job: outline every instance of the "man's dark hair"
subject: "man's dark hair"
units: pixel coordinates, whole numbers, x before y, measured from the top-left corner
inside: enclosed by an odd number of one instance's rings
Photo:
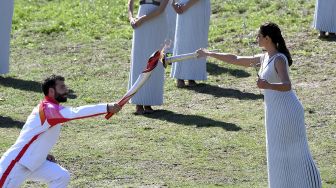
[[[56,82],[57,80],[62,81],[66,80],[64,79],[65,78],[59,75],[54,75],[54,74],[50,76],[45,79],[42,84],[42,90],[45,96],[47,96],[49,91],[49,88],[55,88]]]

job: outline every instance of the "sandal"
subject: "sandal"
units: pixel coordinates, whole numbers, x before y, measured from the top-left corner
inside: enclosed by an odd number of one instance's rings
[[[142,105],[136,105],[136,110],[135,114],[138,115],[143,115],[145,111]]]
[[[197,85],[197,83],[193,80],[188,80],[188,86],[193,87]]]
[[[335,38],[336,38],[336,34],[334,33],[328,33],[328,37]]]
[[[176,84],[178,85],[175,85],[179,88],[182,88],[186,86],[184,80],[178,79]]]
[[[152,106],[144,106],[144,114],[153,114],[154,112],[154,110],[150,107]]]
[[[320,31],[319,38],[326,38],[327,37],[326,32],[322,31]]]

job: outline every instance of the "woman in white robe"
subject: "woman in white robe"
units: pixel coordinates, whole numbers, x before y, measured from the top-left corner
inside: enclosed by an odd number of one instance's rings
[[[0,74],[5,74],[9,72],[9,64],[10,44],[10,35],[12,23],[13,10],[14,2],[13,0],[3,0],[5,1],[0,1],[0,50]]]
[[[146,66],[148,59],[152,53],[164,46],[164,43],[167,36],[167,25],[166,14],[164,12],[169,0],[140,0],[140,4],[137,16],[135,18],[133,15],[134,0],[128,0],[129,7],[128,11],[130,23],[134,30],[133,35],[131,58],[130,76],[128,85],[129,89],[135,82]],[[140,90],[134,95],[130,101],[132,104],[136,104],[136,114],[152,113],[154,112],[151,106],[156,105],[162,105],[163,103],[164,66],[160,63],[153,71],[151,76]]]
[[[325,37],[329,36],[330,37],[335,37],[336,29],[336,1],[334,0],[317,0],[316,2],[314,18],[314,28],[320,31],[320,37],[324,38]],[[327,33],[329,34],[327,36],[326,32]]]
[[[266,53],[253,56],[237,56],[233,54],[210,52],[202,49],[198,50],[199,57],[205,57],[209,56],[226,62],[232,64],[248,67],[260,65],[259,78],[257,82],[257,86],[264,91],[265,113],[266,143],[268,175],[269,188],[322,188],[321,180],[319,171],[314,162],[309,149],[306,133],[306,129],[304,119],[304,109],[301,103],[292,88],[289,76],[289,67],[292,63],[292,59],[289,51],[286,46],[285,41],[277,24],[273,23],[266,23],[260,26],[259,32],[257,38],[259,46],[265,49]]]
[[[165,52],[172,53],[173,53],[174,45],[175,34],[176,24],[176,20],[177,14],[173,8],[172,6],[175,2],[174,0],[170,0],[168,4],[166,9],[167,19],[168,32],[167,37],[169,46],[168,47]]]
[[[175,3],[173,7],[178,14],[177,16],[176,25],[174,49],[174,55],[178,55],[192,52],[199,48],[206,48],[208,44],[208,39],[209,25],[211,9],[210,0],[180,0],[179,3]],[[179,63],[173,63],[171,73],[171,77],[177,79],[177,87],[185,87],[185,81],[183,80],[188,80],[188,86],[195,86],[196,84],[195,80],[207,80],[206,61],[203,57],[203,59],[191,60]]]

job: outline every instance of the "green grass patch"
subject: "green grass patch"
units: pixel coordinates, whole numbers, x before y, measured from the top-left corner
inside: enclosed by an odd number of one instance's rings
[[[164,105],[156,108],[158,112],[151,116],[134,116],[134,105],[126,105],[120,113],[107,121],[100,117],[70,122],[63,127],[60,140],[52,151],[59,163],[70,171],[72,176],[70,187],[211,187],[267,187],[267,178],[264,121],[264,110],[262,96],[256,86],[256,73],[254,69],[245,69],[209,59],[208,68],[208,80],[195,89],[177,89],[173,80],[169,78],[170,66],[166,71]],[[121,0],[53,0],[16,0],[12,31],[10,74],[0,77],[0,132],[0,154],[4,153],[15,141],[26,118],[43,97],[40,91],[40,82],[44,77],[53,73],[65,75],[67,83],[72,91],[72,97],[66,105],[77,106],[93,103],[116,101],[126,92],[129,72],[132,31],[127,18],[127,0]],[[255,44],[255,35],[259,25],[269,20],[278,23],[281,27],[289,48],[293,55],[294,64],[291,68],[291,76],[296,93],[305,107],[307,134],[313,157],[321,173],[324,187],[336,187],[336,148],[335,144],[336,128],[336,89],[335,85],[336,65],[335,41],[321,40],[317,39],[318,32],[311,28],[315,1],[311,0],[283,0],[279,1],[253,0],[213,0],[209,39],[209,48],[244,55],[262,52]],[[42,185],[27,181],[23,187],[36,187]]]

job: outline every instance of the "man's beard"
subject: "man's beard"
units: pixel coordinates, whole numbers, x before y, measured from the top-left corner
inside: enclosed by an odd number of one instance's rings
[[[68,93],[61,94],[57,93],[56,97],[55,95],[55,100],[59,102],[59,103],[64,102],[68,101],[67,100],[67,95]]]

